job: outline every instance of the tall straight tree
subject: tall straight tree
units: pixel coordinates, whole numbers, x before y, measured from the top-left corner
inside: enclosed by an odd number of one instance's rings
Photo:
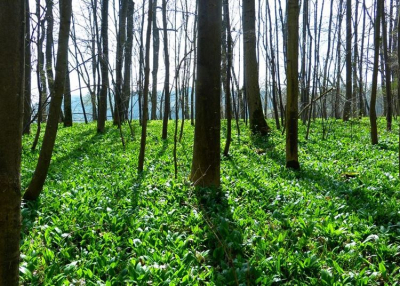
[[[195,124],[194,147],[190,178],[194,185],[198,186],[213,187],[220,187],[220,120],[221,72],[220,66],[221,60],[221,52],[222,0],[203,0],[198,2],[198,42],[197,65],[197,77],[195,101]],[[254,57],[255,55],[255,45],[254,47]]]
[[[125,119],[128,119],[128,113],[130,96],[131,90],[130,91],[131,77],[132,54],[133,40],[133,23],[134,7],[134,3],[132,0],[128,0],[127,23],[127,39],[125,47],[124,79],[122,92],[123,96],[123,101],[124,113]]]
[[[19,253],[21,221],[21,214],[20,209],[21,205],[20,176],[22,142],[21,143],[23,112],[24,66],[25,45],[24,40],[24,19],[25,11],[24,4],[25,0],[2,0],[0,4],[0,119],[2,126],[0,130],[0,285],[14,286],[19,285]]]
[[[299,11],[300,9],[298,0],[288,0],[288,12],[287,31],[288,35],[287,42],[288,40],[287,53],[287,96],[286,119],[286,167],[295,169],[299,169],[300,167],[298,160],[298,93],[299,89],[298,74],[298,50],[299,38],[298,34],[299,28]]]
[[[23,134],[30,134],[31,116],[31,58],[31,50],[30,27],[30,17],[29,0],[25,0],[25,10],[26,8],[25,17],[25,27],[26,31],[25,36],[25,78],[24,101],[24,111],[23,130]]]
[[[265,136],[270,130],[270,129],[264,117],[260,93],[256,52],[255,16],[255,0],[243,0],[243,14],[242,16],[244,40],[244,58],[245,68],[244,72],[246,96],[248,101],[249,116],[250,122],[250,128],[253,133],[257,133]]]
[[[391,72],[390,61],[389,57],[388,52],[389,45],[388,44],[387,25],[385,17],[385,12],[383,8],[381,11],[382,33],[382,37],[383,53],[385,69],[385,80],[386,92],[387,110],[386,114],[387,124],[387,130],[390,131],[392,130],[392,117],[393,109],[392,104],[393,104],[392,100],[391,79]]]
[[[157,26],[157,0],[154,0],[153,7],[153,61],[152,80],[151,103],[151,120],[156,120],[157,102],[157,80],[159,61],[160,38],[159,34],[159,30]]]
[[[170,97],[169,86],[170,66],[168,46],[168,40],[167,21],[167,17],[166,0],[162,0],[162,8],[163,30],[163,37],[165,70],[164,91],[164,96],[165,100],[164,107],[163,124],[162,135],[162,139],[165,140],[167,139],[168,125],[169,116],[170,112]]]
[[[351,0],[346,0],[346,100],[344,105],[343,118],[344,121],[348,121],[350,117],[351,110],[352,90],[352,44],[351,37],[352,39],[351,25],[352,27],[351,18]]]
[[[370,104],[370,113],[371,135],[371,142],[373,145],[378,144],[377,121],[376,108],[377,88],[378,66],[379,59],[380,37],[380,21],[381,11],[383,8],[383,0],[378,0],[377,3],[375,22],[374,41],[374,60],[373,67],[372,86]]]
[[[72,8],[71,0],[60,0],[60,26],[58,46],[56,68],[56,75],[51,96],[52,98],[49,111],[49,116],[37,165],[32,179],[24,195],[24,199],[29,200],[36,200],[40,194],[46,178],[49,167],[58,129],[58,122],[61,112],[61,107],[64,90],[68,58],[68,45]]]
[[[119,19],[119,23],[117,43],[116,60],[116,77],[114,98],[115,102],[114,121],[114,125],[120,126],[124,119],[124,110],[122,92],[122,85],[123,81],[122,76],[122,70],[124,59],[123,55],[124,53],[124,48],[126,40],[126,25],[128,4],[128,0],[121,0],[120,2]]]
[[[143,171],[144,163],[146,142],[147,132],[148,110],[148,98],[149,88],[150,66],[150,43],[152,23],[152,2],[155,0],[149,0],[148,13],[148,18],[146,35],[145,52],[145,76],[144,80],[143,101],[143,108],[142,129],[141,140],[139,156],[138,167],[138,171],[141,172]]]
[[[102,17],[101,22],[101,31],[102,45],[102,49],[100,57],[101,71],[101,89],[99,97],[99,112],[97,124],[97,133],[104,133],[105,129],[105,123],[107,119],[107,98],[109,81],[108,78],[108,56],[109,52],[108,43],[108,0],[103,0],[101,10]]]

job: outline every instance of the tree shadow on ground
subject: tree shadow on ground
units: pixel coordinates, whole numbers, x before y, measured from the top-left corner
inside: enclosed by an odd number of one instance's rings
[[[350,211],[357,214],[361,218],[366,219],[373,218],[373,223],[378,226],[386,226],[391,223],[395,223],[400,220],[400,213],[397,206],[384,198],[396,196],[400,199],[399,195],[393,188],[384,190],[384,194],[379,191],[374,191],[373,188],[369,188],[369,182],[357,176],[353,178],[347,177],[344,173],[340,176],[335,177],[327,171],[319,170],[303,164],[300,170],[296,171],[285,169],[276,175],[286,180],[294,176],[297,180],[298,185],[316,194],[326,196],[333,196],[344,201]],[[285,166],[285,153],[278,150],[267,140],[262,140],[262,138],[258,138],[253,141],[253,146],[257,148],[256,151],[261,149],[265,151],[257,156],[266,156],[278,165]],[[299,142],[299,146],[306,148],[307,141]],[[310,190],[310,186],[318,186],[314,187]]]
[[[233,215],[226,196],[223,190],[219,189],[202,188],[198,187],[195,191],[200,210],[205,223],[204,227],[205,235],[205,244],[209,252],[208,256],[211,264],[214,269],[212,280],[216,285],[255,285],[258,275],[254,267],[250,265],[249,261],[244,249],[243,232],[239,227],[233,218]]]

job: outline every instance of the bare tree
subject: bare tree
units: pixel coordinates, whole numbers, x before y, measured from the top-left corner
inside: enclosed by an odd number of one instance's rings
[[[50,163],[58,128],[58,121],[61,112],[62,96],[64,92],[65,78],[67,70],[68,54],[68,44],[70,29],[70,21],[72,10],[72,0],[60,0],[60,27],[56,68],[56,76],[51,96],[52,98],[50,106],[48,122],[45,133],[37,165],[32,179],[24,195],[24,199],[29,200],[36,200],[39,196],[44,184]]]
[[[242,16],[244,40],[244,54],[245,68],[244,72],[245,78],[246,95],[248,102],[250,124],[250,128],[253,133],[257,133],[263,135],[269,133],[270,129],[264,117],[260,94],[258,79],[259,79],[258,74],[256,54],[255,16],[255,0],[243,0],[243,16]]]
[[[298,77],[298,49],[299,39],[298,35],[299,25],[299,11],[300,9],[298,0],[288,0],[288,15],[287,30],[288,34],[287,67],[286,69],[287,73],[287,95],[286,118],[286,167],[295,169],[299,169],[300,167],[298,160],[298,92],[299,88]]]
[[[144,80],[143,103],[143,108],[142,129],[141,140],[139,156],[138,169],[139,173],[143,171],[145,152],[147,132],[148,108],[148,95],[149,91],[150,63],[150,43],[152,23],[152,1],[154,0],[149,0],[148,13],[148,18],[146,35],[145,52],[145,76]]]
[[[0,121],[3,125],[0,129],[0,224],[0,285],[6,285],[15,286],[19,285],[19,272],[21,216],[21,180],[20,176],[22,145],[23,102],[24,92],[24,82],[25,26],[24,21],[25,9],[24,0],[0,1],[0,4],[0,99]]]
[[[221,87],[220,76],[221,48],[222,0],[204,0],[198,2],[198,44],[196,98],[195,107],[195,125],[194,148],[190,179],[195,186],[216,187],[220,187],[220,97]]]

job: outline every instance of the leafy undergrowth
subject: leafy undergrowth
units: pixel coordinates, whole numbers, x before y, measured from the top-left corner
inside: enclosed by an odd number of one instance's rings
[[[144,174],[138,175],[136,171],[140,136],[130,138],[127,125],[123,127],[127,143],[126,150],[122,148],[118,130],[110,125],[104,135],[98,135],[94,124],[77,124],[70,128],[60,128],[48,177],[40,200],[23,204],[23,225],[21,280],[23,285],[301,285],[400,285],[400,183],[398,177],[398,145],[397,132],[391,133],[384,131],[384,121],[380,119],[380,145],[370,146],[368,119],[346,123],[330,121],[328,139],[322,140],[320,120],[313,124],[309,140],[304,140],[305,128],[300,126],[299,152],[301,171],[297,172],[285,169],[285,140],[280,131],[274,131],[269,138],[251,138],[243,125],[241,137],[234,135],[230,156],[221,161],[221,190],[200,189],[196,191],[188,181],[193,141],[193,127],[186,123],[182,142],[178,144],[178,180],[174,179],[172,139],[164,142],[160,139],[161,121],[149,122]],[[39,153],[30,151],[33,135],[24,138],[22,181],[25,188],[33,173]],[[173,126],[170,122],[170,139]]]

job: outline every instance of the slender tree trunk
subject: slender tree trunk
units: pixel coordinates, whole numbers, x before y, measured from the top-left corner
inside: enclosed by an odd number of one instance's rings
[[[385,71],[386,96],[387,108],[386,116],[387,122],[387,130],[390,131],[392,130],[392,122],[393,104],[392,100],[391,79],[391,71],[388,53],[388,45],[387,26],[385,17],[385,13],[384,9],[381,10],[382,32],[383,55],[384,59]]]
[[[167,139],[168,122],[170,113],[170,106],[169,77],[169,73],[170,65],[168,47],[168,42],[167,21],[166,0],[162,0],[162,7],[163,29],[163,37],[165,70],[164,93],[165,100],[164,107],[163,129],[162,132],[162,139],[165,140]]]
[[[25,17],[25,0],[14,0],[0,2],[0,72],[0,121],[2,125],[0,129],[0,248],[0,285],[15,286],[19,285],[19,271],[21,216],[21,181],[20,177],[22,145],[22,137],[24,85],[25,29],[24,21]]]
[[[145,76],[144,80],[143,107],[142,129],[140,149],[139,156],[138,169],[139,173],[143,172],[144,161],[145,155],[145,151],[147,131],[148,109],[148,96],[149,90],[150,56],[150,46],[152,22],[152,0],[149,0],[148,13],[148,19],[146,35],[145,52]]]
[[[126,24],[128,4],[128,0],[121,0],[120,3],[121,3],[119,13],[119,17],[118,36],[117,40],[116,63],[116,76],[115,85],[114,100],[115,106],[114,115],[115,113],[113,124],[118,125],[119,129],[124,119],[124,110],[122,92],[122,85],[123,81],[122,76],[122,69],[124,58],[123,53],[124,55],[124,48],[126,40]]]
[[[231,78],[232,56],[232,40],[230,31],[231,27],[230,25],[229,4],[229,0],[224,0],[223,2],[224,19],[226,31],[227,60],[226,69],[226,82],[224,83],[225,87],[225,103],[226,107],[227,127],[226,141],[224,149],[224,155],[228,157],[231,142],[232,138],[231,134],[232,132],[232,125],[231,121],[232,117],[231,96],[231,91],[230,86]]]
[[[220,100],[221,92],[220,73],[221,51],[221,42],[222,4],[221,0],[204,0],[198,2],[198,46],[197,69],[196,100],[194,148],[190,179],[195,186],[214,187],[220,187],[220,182]]]
[[[250,128],[254,134],[265,135],[269,133],[270,129],[264,117],[261,100],[258,80],[259,80],[258,74],[256,54],[255,18],[255,0],[243,0],[243,17],[242,15],[243,22],[244,44],[245,73],[246,94],[249,110]]]
[[[68,44],[70,28],[70,23],[72,8],[71,0],[60,0],[60,12],[61,16],[56,68],[56,78],[54,83],[54,87],[52,91],[52,100],[50,106],[48,124],[46,125],[46,129],[37,165],[32,179],[24,195],[24,199],[29,200],[36,200],[39,196],[44,184],[47,175],[56,138],[58,126],[58,120],[60,116],[61,110],[62,96],[64,92],[65,78],[67,70],[68,56]]]
[[[351,51],[352,47],[352,43],[351,39],[352,35],[351,28],[351,0],[346,0],[346,56],[346,100],[344,105],[343,118],[344,121],[348,121],[350,117],[351,110],[352,90],[352,53]]]
[[[287,63],[287,94],[286,117],[286,167],[295,169],[299,169],[300,167],[298,160],[298,92],[299,88],[298,77],[298,48],[299,40],[298,36],[299,24],[299,11],[300,9],[298,0],[288,0],[288,20],[287,24],[288,40]]]
[[[335,118],[338,119],[340,118],[339,112],[340,104],[340,94],[341,96],[340,89],[341,69],[341,30],[343,15],[342,11],[343,9],[343,0],[340,0],[339,5],[338,22],[338,32],[337,53],[337,62],[336,89],[336,94],[335,99],[334,110]]]
[[[53,0],[46,0],[46,20],[47,24],[46,37],[46,72],[50,93],[52,93],[52,91],[54,83],[53,66],[53,62],[52,58],[53,54],[53,30],[54,26],[53,9]]]
[[[306,66],[306,58],[307,36],[307,29],[309,25],[308,20],[308,10],[309,0],[304,0],[303,3],[303,21],[302,26],[303,24],[302,31],[302,47],[301,68],[301,109],[303,110],[305,106],[308,106],[308,100],[309,102],[306,81],[307,83]],[[304,125],[306,121],[306,116],[307,112],[303,112],[302,119]]]
[[[73,123],[72,113],[71,98],[70,78],[69,72],[68,69],[68,63],[66,68],[67,68],[65,80],[64,95],[64,127],[71,127]]]
[[[191,125],[194,126],[194,96],[196,77],[196,66],[197,50],[196,46],[197,42],[197,16],[198,2],[196,1],[195,21],[194,25],[193,34],[194,34],[193,39],[193,45],[194,55],[193,66],[192,79],[191,94],[190,98],[191,98],[190,108],[191,108],[190,114],[191,120]]]
[[[375,21],[374,42],[374,63],[373,67],[372,88],[371,92],[370,113],[371,135],[371,142],[373,145],[378,144],[377,122],[376,109],[377,87],[378,68],[379,58],[379,50],[380,46],[379,42],[380,38],[380,20],[381,12],[383,8],[383,1],[377,1],[377,5]]]
[[[128,0],[127,23],[127,39],[125,49],[124,78],[122,94],[123,101],[124,117],[125,120],[128,120],[128,111],[130,102],[131,92],[131,73],[132,59],[133,37],[133,25],[134,7],[134,3],[132,0]]]
[[[274,114],[277,130],[280,130],[280,125],[278,107],[276,92],[277,91],[276,76],[275,51],[274,53],[273,44],[273,39],[272,34],[273,36],[272,27],[272,23],[270,9],[268,4],[267,6],[267,10],[269,21],[269,25],[270,45],[270,50],[271,62],[270,60],[271,65],[272,89],[272,101],[274,112]]]
[[[71,36],[73,40],[74,44],[75,52],[73,55],[75,59],[77,75],[78,75],[78,85],[80,98],[81,106],[84,118],[85,124],[89,124],[88,123],[84,102],[83,99],[81,83],[81,76],[79,71],[78,52],[78,47],[76,38],[75,23],[74,17],[72,14],[72,34]],[[89,93],[91,89],[90,84],[89,83],[88,85]],[[83,62],[83,57],[79,49],[79,53],[81,56]],[[71,127],[72,125],[72,113],[71,115]],[[70,93],[69,96],[71,96]],[[68,76],[69,78],[69,73]],[[68,126],[69,122],[67,125]]]
[[[157,113],[157,80],[159,61],[160,38],[159,34],[159,30],[157,26],[157,13],[156,15],[157,7],[157,0],[154,0],[153,7],[153,60],[152,81],[151,104],[151,117],[150,115],[151,120],[156,120],[157,118],[156,111]]]
[[[105,129],[105,123],[107,119],[107,96],[109,84],[108,75],[108,52],[109,54],[108,47],[108,0],[103,0],[102,5],[101,36],[103,45],[100,57],[101,71],[101,79],[102,83],[101,88],[99,99],[99,112],[97,124],[97,132],[104,133]]]

